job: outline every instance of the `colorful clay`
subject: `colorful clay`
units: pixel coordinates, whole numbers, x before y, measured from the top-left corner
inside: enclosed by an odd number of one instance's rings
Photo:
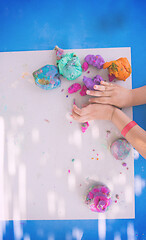
[[[54,49],[56,50],[56,59],[59,60],[65,55],[64,52],[65,51],[57,46],[56,45]]]
[[[83,76],[83,81],[87,88],[91,90],[94,90],[94,85],[99,85],[102,80],[103,82],[103,78],[99,75],[97,75],[92,79],[85,76]]]
[[[110,150],[112,154],[116,160],[124,160],[128,155],[130,151],[131,147],[131,146],[127,140],[123,138],[119,138],[121,139],[118,139],[111,144],[110,149]]]
[[[88,63],[86,62],[85,61],[82,65],[82,67],[83,71],[87,71],[88,67]]]
[[[81,89],[81,85],[79,83],[75,83],[71,85],[68,89],[68,93],[70,93],[71,94],[76,92]]]
[[[59,72],[61,75],[69,80],[74,80],[79,77],[82,73],[82,69],[80,61],[78,57],[75,53],[68,53],[64,55],[64,53],[62,49],[61,49],[56,46],[55,48],[57,57],[57,65],[59,69]]]
[[[83,123],[81,123],[81,129],[84,134],[85,132],[89,126],[89,123],[87,122]]]
[[[83,96],[87,95],[86,92],[88,88],[84,85],[83,86],[81,92],[80,90],[80,95]]]
[[[90,210],[96,212],[103,213],[107,210],[111,203],[110,190],[104,185],[93,185],[88,191],[85,202],[88,206]]]
[[[103,68],[103,64],[105,63],[104,59],[99,55],[87,55],[85,58],[85,60],[88,64],[93,66],[96,67],[98,68],[96,69],[102,69]]]
[[[127,58],[121,58],[117,59],[117,60],[104,63],[103,68],[104,69],[108,68],[109,73],[110,77],[110,81],[111,81],[115,78],[119,80],[123,80],[125,81],[130,75],[132,71],[130,64]]]
[[[33,76],[35,80],[36,85],[45,90],[48,90],[56,88],[60,86],[61,82],[59,76],[58,68],[56,66],[52,65],[47,65],[43,67],[34,72],[33,71]]]

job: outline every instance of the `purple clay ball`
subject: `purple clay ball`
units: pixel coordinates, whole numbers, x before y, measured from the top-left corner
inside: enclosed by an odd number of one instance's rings
[[[98,68],[96,69],[102,69],[103,68],[103,64],[105,63],[104,59],[99,55],[87,55],[85,58],[85,60],[88,64],[93,66],[96,67]]]
[[[92,79],[85,76],[83,76],[83,81],[86,87],[90,90],[95,90],[94,87],[94,85],[100,85],[100,82],[104,80],[103,79],[100,75],[96,75],[93,79],[92,81]]]

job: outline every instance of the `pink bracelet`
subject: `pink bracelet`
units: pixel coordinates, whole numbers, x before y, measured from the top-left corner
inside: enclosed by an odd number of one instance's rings
[[[138,124],[134,121],[132,121],[130,122],[122,129],[121,134],[125,137],[127,133],[128,133],[130,129],[134,127],[134,126]]]

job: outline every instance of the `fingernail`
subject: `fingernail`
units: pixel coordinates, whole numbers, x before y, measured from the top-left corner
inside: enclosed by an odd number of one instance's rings
[[[86,94],[90,94],[90,91],[88,90],[87,89]]]
[[[95,87],[93,88],[98,89],[98,86],[96,85],[93,86]]]
[[[104,82],[105,81],[101,81],[100,84],[103,84]]]

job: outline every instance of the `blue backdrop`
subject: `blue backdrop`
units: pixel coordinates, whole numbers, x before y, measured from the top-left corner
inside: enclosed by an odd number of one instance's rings
[[[0,51],[18,51],[41,50],[52,50],[56,44],[64,49],[69,48],[87,48],[122,47],[132,47],[132,70],[133,68],[132,78],[133,88],[139,87],[146,84],[145,68],[146,38],[146,1],[142,0],[123,0],[119,1],[107,0],[71,0],[62,0],[58,1],[44,0],[0,0]],[[108,220],[104,222],[96,220],[58,221],[21,221],[20,223],[16,221],[0,222],[0,239],[9,239],[7,240],[19,239],[30,240],[28,239],[64,240],[81,239],[85,240],[104,239],[116,240],[125,239],[131,240],[136,239],[146,239],[146,226],[145,222],[146,212],[144,206],[146,199],[146,190],[141,188],[144,187],[144,180],[146,176],[145,169],[146,164],[144,159],[140,156],[135,162],[136,208],[136,218],[133,220]],[[134,107],[134,120],[142,127],[146,130],[146,106],[142,106]]]

